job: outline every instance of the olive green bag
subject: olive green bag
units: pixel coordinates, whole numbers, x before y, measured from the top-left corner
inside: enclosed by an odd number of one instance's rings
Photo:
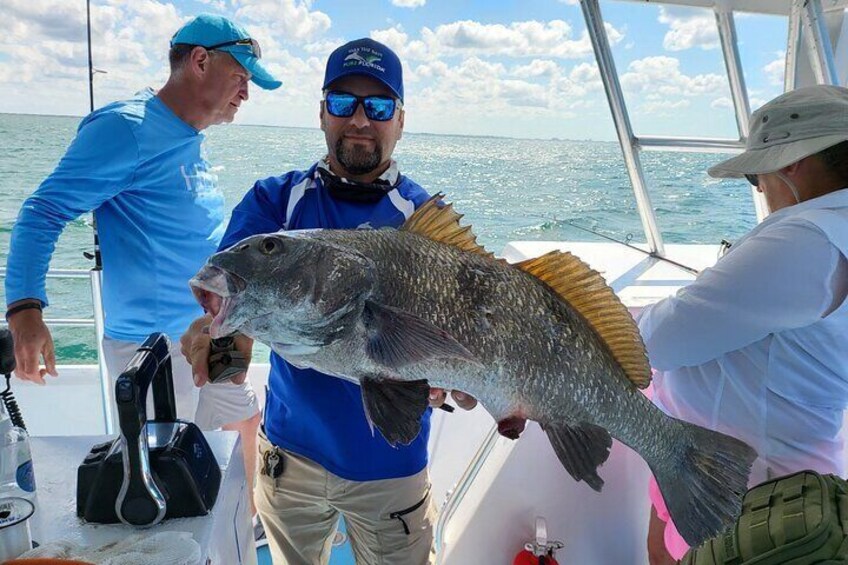
[[[821,475],[812,471],[803,471],[765,482],[750,489],[744,496],[742,512],[734,527],[689,551],[681,561],[681,565],[802,565],[847,563],[848,557],[848,482],[834,475]]]

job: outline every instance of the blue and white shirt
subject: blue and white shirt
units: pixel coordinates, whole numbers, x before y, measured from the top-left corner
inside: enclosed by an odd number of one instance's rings
[[[224,229],[224,199],[202,151],[203,134],[178,118],[149,88],[131,99],[107,105],[83,119],[76,136],[54,171],[23,204],[12,232],[5,284],[7,304],[26,298],[36,298],[47,304],[45,277],[57,239],[68,222],[93,209],[97,225],[103,261],[103,295],[106,335],[115,339],[139,342],[153,332],[163,331],[176,340],[196,317],[203,315],[188,286],[188,281],[216,249]]]
[[[378,480],[410,476],[422,470],[427,465],[427,447],[430,425],[430,409],[423,414],[421,434],[408,446],[391,447],[378,432],[372,433],[365,415],[360,388],[357,384],[308,369],[298,369],[272,351],[268,393],[265,407],[264,426],[267,437],[273,444],[311,459],[339,477],[357,481]],[[258,181],[233,212],[220,249],[226,248],[251,235],[294,229],[321,228],[363,228],[398,227],[429,197],[419,185],[399,174],[395,163],[380,177],[394,187],[375,203],[350,202],[332,198],[322,182],[317,168],[327,168],[323,160],[306,171],[293,171],[281,176]]]
[[[653,366],[659,373],[654,382],[656,403],[669,414],[743,439],[759,453],[751,477],[751,484],[807,468],[843,476],[846,472],[840,431],[848,401],[848,241],[848,188],[775,211],[732,247],[722,259],[675,295],[644,310],[638,322]]]

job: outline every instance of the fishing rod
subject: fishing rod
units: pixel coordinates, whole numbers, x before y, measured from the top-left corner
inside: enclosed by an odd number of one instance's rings
[[[700,271],[686,265],[662,256],[653,251],[647,251],[629,243],[632,237],[629,233],[625,241],[622,241],[579,225],[569,221],[568,225],[616,243],[620,244],[644,254],[652,258],[669,263],[694,275],[698,275]]]
[[[86,0],[87,28],[88,73],[90,112],[94,112],[94,75],[98,72],[104,72],[93,68],[92,44],[91,33],[91,19],[90,0]],[[94,240],[94,254],[84,253],[87,258],[92,259],[95,261],[94,269],[98,271],[102,269],[102,262],[96,218],[92,213],[92,224]]]
[[[94,74],[92,53],[91,30],[90,0],[86,0],[87,24],[87,41],[88,63],[89,88],[90,112],[93,112],[94,108],[93,87],[93,80]]]
[[[92,303],[94,314],[95,335],[99,369],[104,426],[106,434],[113,434],[115,430],[115,424],[110,407],[114,405],[112,385],[105,362],[105,354],[102,341],[105,333],[105,322],[103,313],[102,292],[102,260],[96,216],[92,211],[92,224],[94,244],[93,254],[86,251],[82,254],[89,260],[94,259],[94,265],[90,272]],[[103,73],[107,72],[93,67],[90,0],[86,0],[88,69],[89,95],[89,111],[94,112],[94,77],[96,73]]]

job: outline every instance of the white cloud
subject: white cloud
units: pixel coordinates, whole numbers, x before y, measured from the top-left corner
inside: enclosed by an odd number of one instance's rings
[[[85,2],[69,2],[65,0],[4,0],[4,16],[10,22],[7,33],[0,37],[0,111],[16,111],[83,114],[88,108]],[[168,77],[167,54],[170,37],[192,14],[181,14],[174,4],[165,0],[97,0],[91,4],[93,61],[96,68],[107,72],[95,76],[95,103],[100,106],[107,101],[124,98],[147,86],[158,88]],[[276,101],[301,95],[312,101],[319,90],[326,55],[343,41],[328,39],[324,33],[332,26],[327,14],[311,10],[311,0],[203,0],[211,11],[228,6],[237,14],[222,12],[246,27],[261,42],[265,64],[287,85],[276,94]],[[273,122],[277,112],[260,115],[250,106],[260,106],[271,97],[255,88],[251,92],[252,101],[239,116],[255,116],[260,121]],[[8,89],[26,88],[29,97],[9,96]],[[290,44],[296,45],[305,55],[299,57],[285,47]]]
[[[697,47],[704,49],[713,49],[719,46],[719,37],[714,15],[709,11],[701,9],[677,8],[660,7],[659,23],[667,24],[670,28],[664,37],[663,42],[664,48],[671,51],[679,51]]]
[[[419,116],[439,116],[440,124],[454,124],[446,131],[456,131],[456,124],[482,123],[497,124],[513,133],[522,128],[505,117],[516,115],[516,109],[520,108],[522,118],[530,122],[537,120],[546,123],[560,123],[567,129],[567,121],[578,117],[578,108],[582,114],[605,109],[599,72],[594,64],[580,63],[567,71],[552,61],[536,59],[527,65],[512,67],[471,55],[454,66],[440,59],[424,63],[413,67],[414,79],[419,86],[408,90],[408,122],[414,128]],[[604,112],[602,120],[608,117]]]
[[[680,61],[676,58],[665,56],[657,56],[644,58],[630,63],[627,71],[622,75],[621,80],[622,85],[631,92],[646,94],[650,97],[675,95],[688,97],[700,95],[715,95],[723,92],[727,87],[725,76],[714,74],[703,74],[692,76],[685,75],[680,70]]]
[[[226,4],[225,0],[197,0],[200,2],[209,6],[214,10],[218,12],[224,12],[226,9]]]
[[[592,51],[591,43],[585,31],[578,40],[572,39],[572,27],[564,20],[514,22],[507,25],[501,24],[485,24],[470,20],[464,20],[438,26],[433,30],[426,27],[421,31],[422,41],[427,45],[429,54],[446,55],[497,55],[515,57],[526,57],[537,56],[563,58],[581,58],[591,55]],[[606,23],[610,44],[618,44],[625,35]]]
[[[87,98],[87,59],[85,3],[48,0],[36,3],[23,0],[5,0],[4,16],[14,22],[9,33],[0,38],[0,77],[14,76],[16,82],[25,84],[29,93],[45,92],[45,100],[57,100],[62,92],[68,93],[67,111],[83,112],[88,106],[79,105],[79,101]],[[153,0],[135,0],[131,2],[108,0],[107,4],[93,4],[91,8],[93,61],[96,68],[108,71],[95,77],[96,99],[102,101],[126,95],[152,83],[163,75],[162,70],[166,62],[168,43],[171,35],[183,21],[173,5]],[[41,111],[36,101],[29,111]]]
[[[559,67],[556,62],[549,60],[534,59],[529,64],[517,67],[512,71],[512,75],[522,78],[542,77],[544,76],[548,77],[556,75],[559,71]]]
[[[409,8],[415,8],[423,6],[426,4],[426,0],[391,0],[391,3],[395,6]]]
[[[32,37],[50,37],[56,40],[75,41],[85,38],[85,4],[81,2],[68,2],[61,0],[46,0],[39,2],[32,2],[28,0],[4,0],[3,13],[3,20],[15,22],[0,38],[0,44],[4,43],[13,44]]]
[[[567,131],[571,123],[609,122],[609,113],[588,35],[564,19],[555,20],[484,23],[469,19],[413,28],[414,23],[390,22],[379,28],[361,30],[356,36],[369,35],[393,48],[404,61],[408,131],[437,131],[535,136],[540,132]],[[88,108],[85,30],[85,3],[65,0],[1,0],[8,31],[0,40],[0,111],[83,114]],[[285,86],[272,92],[251,88],[249,101],[238,114],[237,122],[315,127],[320,89],[327,55],[342,43],[356,37],[341,37],[329,15],[315,9],[313,0],[199,0],[202,9],[216,12],[240,22],[262,45],[264,62]],[[96,104],[126,97],[146,86],[160,87],[167,78],[167,46],[171,34],[194,13],[183,12],[183,4],[168,0],[92,0],[95,66],[109,72],[97,75],[95,82]],[[623,78],[625,88],[642,96],[633,105],[655,112],[683,111],[693,96],[707,96],[706,105],[727,93],[722,76],[707,74],[684,75],[676,58],[645,58],[630,64]],[[626,33],[607,24],[611,44],[624,44]],[[341,9],[332,16],[341,18],[346,13]],[[425,1],[405,0],[408,5]],[[572,5],[575,0],[559,0]]]
[[[330,53],[345,42],[343,39],[323,39],[301,45],[301,48],[308,54],[324,58],[328,57]]]
[[[371,31],[370,37],[386,45],[399,54],[406,50],[409,39],[408,34],[404,32],[402,26],[397,26],[387,29]]]
[[[331,18],[323,12],[310,10],[311,0],[234,0],[238,7],[235,13],[235,19],[240,22],[249,22],[266,27],[277,37],[283,38],[290,43],[313,40],[331,28]]]
[[[588,94],[602,91],[603,85],[598,68],[594,63],[581,63],[572,68],[568,75],[555,81],[555,91],[565,96],[568,101],[567,103],[568,107],[573,107],[576,101],[585,98]]]
[[[778,52],[775,59],[763,67],[763,71],[769,84],[777,86],[783,86],[784,82],[785,68],[785,52]]]
[[[516,107],[528,107],[547,108],[549,102],[549,98],[546,86],[518,80],[502,80],[499,85],[499,92],[510,105]]]
[[[393,27],[380,30],[371,30],[370,37],[388,46],[395,51],[405,64],[414,61],[424,61],[429,59],[433,59],[435,55],[431,56],[427,45],[422,40],[410,40],[409,36],[399,24]]]
[[[665,56],[649,57],[631,62],[626,72],[621,76],[621,82],[624,89],[635,96],[635,105],[640,112],[660,116],[671,116],[673,111],[678,111],[689,107],[691,99],[697,97],[713,97],[711,104],[712,108],[720,108],[730,100],[723,100],[727,95],[727,83],[724,75],[712,74],[685,75],[680,69],[680,61],[676,58]]]
[[[710,107],[714,109],[730,109],[734,108],[732,100],[728,97],[724,96],[713,100],[710,104]]]
[[[640,112],[657,116],[663,116],[667,117],[676,115],[678,111],[689,107],[690,103],[688,100],[678,100],[674,101],[670,100],[652,100],[640,105],[639,108]]]

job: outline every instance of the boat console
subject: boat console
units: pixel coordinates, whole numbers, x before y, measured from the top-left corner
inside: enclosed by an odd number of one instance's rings
[[[164,334],[152,334],[139,349],[117,381],[115,387],[115,397],[118,407],[120,434],[114,441],[94,445],[78,468],[77,477],[77,515],[89,522],[106,523],[120,522],[139,527],[153,526],[165,518],[190,517],[208,514],[215,502],[221,482],[221,471],[214,455],[202,432],[194,423],[177,420],[168,339]],[[148,422],[146,398],[152,383],[155,419]]]

